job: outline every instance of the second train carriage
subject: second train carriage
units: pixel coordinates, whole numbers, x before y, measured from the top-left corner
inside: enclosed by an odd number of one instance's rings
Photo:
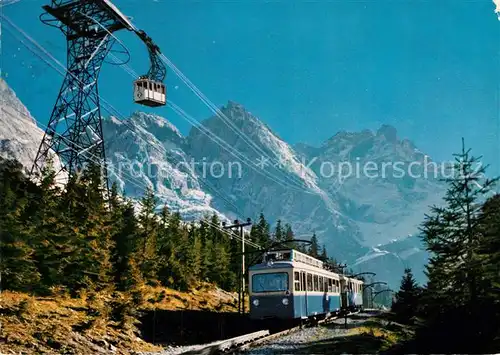
[[[249,267],[250,317],[254,319],[276,318],[281,319],[304,319],[317,316],[322,317],[337,313],[344,309],[358,309],[362,303],[362,281],[345,277],[324,268],[323,262],[308,255],[292,249],[269,252],[264,255],[262,263]]]

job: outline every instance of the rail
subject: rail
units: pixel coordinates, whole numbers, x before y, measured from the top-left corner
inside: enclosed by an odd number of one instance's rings
[[[199,348],[180,353],[179,355],[208,355],[236,353],[278,338],[299,330],[303,328],[303,326],[297,326],[276,333],[270,334],[270,330],[263,330],[228,339],[215,342]],[[316,321],[313,325],[327,324],[334,320],[344,318],[344,316],[336,316]],[[348,316],[358,313],[359,312],[352,312],[347,315]]]

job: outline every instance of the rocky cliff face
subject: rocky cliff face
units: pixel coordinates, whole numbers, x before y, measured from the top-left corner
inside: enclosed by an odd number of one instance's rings
[[[27,109],[18,98],[15,93],[8,85],[4,79],[0,78],[0,156],[7,159],[17,159],[24,167],[27,174],[31,169],[40,144],[45,131],[38,127],[36,121]],[[53,154],[52,157],[54,166],[57,170],[60,166],[59,159]],[[65,175],[59,177],[60,182],[65,182]]]
[[[384,125],[376,132],[365,130],[361,132],[340,132],[331,138],[318,148],[300,146],[301,153],[311,161],[317,159],[311,167],[319,177],[320,187],[330,195],[336,195],[341,211],[353,219],[363,235],[362,245],[373,246],[406,236],[411,233],[415,233],[429,206],[440,202],[444,191],[444,185],[438,180],[442,173],[440,165],[435,166],[431,159],[416,148],[410,140],[398,138],[395,127]]]
[[[129,197],[140,199],[148,188],[154,190],[162,206],[167,205],[171,211],[178,212],[186,219],[198,219],[206,215],[218,214],[220,218],[225,219],[223,215],[211,207],[212,198],[210,194],[205,193],[198,177],[195,173],[189,157],[186,152],[186,138],[165,118],[155,115],[137,112],[124,122],[112,117],[103,121],[103,128],[110,180],[117,183],[118,187]]]
[[[137,112],[124,122],[112,117],[103,120],[110,180],[115,181],[128,197],[139,199],[147,188],[153,189],[160,201],[189,219],[197,219],[207,214],[217,213],[222,218],[257,218],[261,211],[272,224],[279,219],[291,223],[297,236],[309,239],[314,231],[331,254],[360,270],[374,270],[381,277],[398,283],[405,265],[412,266],[417,275],[428,258],[417,238],[407,236],[417,232],[417,227],[422,221],[429,205],[439,203],[445,187],[437,180],[432,166],[424,167],[432,161],[418,150],[411,141],[399,138],[395,127],[383,126],[376,132],[365,130],[361,132],[340,132],[316,148],[301,143],[293,147],[281,139],[267,126],[238,103],[230,102],[221,109],[228,121],[214,116],[204,121],[202,127],[192,129],[185,137],[165,118],[155,115]],[[0,116],[0,155],[17,159],[30,169],[43,134],[27,110],[4,81],[0,81],[2,112]]]
[[[291,223],[296,234],[309,238],[314,231],[330,251],[334,253],[342,250],[345,257],[356,255],[359,251],[359,242],[362,238],[358,227],[351,218],[343,213],[335,193],[329,193],[320,187],[320,178],[303,163],[295,150],[288,144],[274,134],[268,127],[238,104],[231,102],[221,110],[230,122],[223,122],[220,117],[212,117],[203,122],[203,126],[216,135],[224,140],[226,149],[217,144],[199,129],[192,129],[188,137],[188,153],[198,161],[205,161],[225,167],[226,174],[207,174],[207,180],[226,196],[227,202],[215,196],[215,202],[218,209],[227,210],[229,201],[238,208],[240,216],[256,217],[261,211],[273,223],[279,219]],[[235,167],[241,166],[240,174]],[[233,167],[231,176],[229,166]],[[240,153],[246,158],[241,158]]]

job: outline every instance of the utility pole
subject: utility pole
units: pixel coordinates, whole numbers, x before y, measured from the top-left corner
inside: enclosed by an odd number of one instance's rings
[[[238,301],[238,312],[244,314],[245,312],[245,306],[244,304],[245,300],[244,296],[245,290],[245,243],[245,237],[243,232],[243,228],[252,224],[251,219],[247,218],[247,223],[240,223],[239,220],[235,220],[233,225],[226,226],[226,222],[222,222],[223,228],[232,230],[235,229],[239,229],[240,238],[242,243],[242,248],[241,246],[242,251],[241,272],[241,276],[239,284]]]

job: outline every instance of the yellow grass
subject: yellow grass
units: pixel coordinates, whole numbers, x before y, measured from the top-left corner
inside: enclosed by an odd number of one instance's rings
[[[129,354],[133,351],[158,351],[162,349],[142,340],[130,329],[120,329],[116,323],[111,321],[105,306],[113,299],[109,293],[102,293],[92,296],[82,293],[79,298],[71,298],[61,294],[51,297],[34,297],[23,293],[4,291],[0,294],[0,354],[20,353],[25,354],[93,354],[112,349],[118,354]],[[145,287],[142,291],[144,298],[143,310],[162,309],[167,310],[190,309],[234,312],[237,306],[237,295],[217,289],[207,284],[202,284],[188,294],[160,287]],[[93,308],[101,313],[92,313]]]
[[[389,328],[388,325],[379,319],[376,319],[365,326],[361,326],[353,329],[349,332],[349,335],[364,335],[372,337],[381,339],[383,342],[382,348],[379,350],[386,350],[391,347],[400,342],[407,339],[411,335],[412,331],[401,325],[395,323],[391,323],[392,327]]]

